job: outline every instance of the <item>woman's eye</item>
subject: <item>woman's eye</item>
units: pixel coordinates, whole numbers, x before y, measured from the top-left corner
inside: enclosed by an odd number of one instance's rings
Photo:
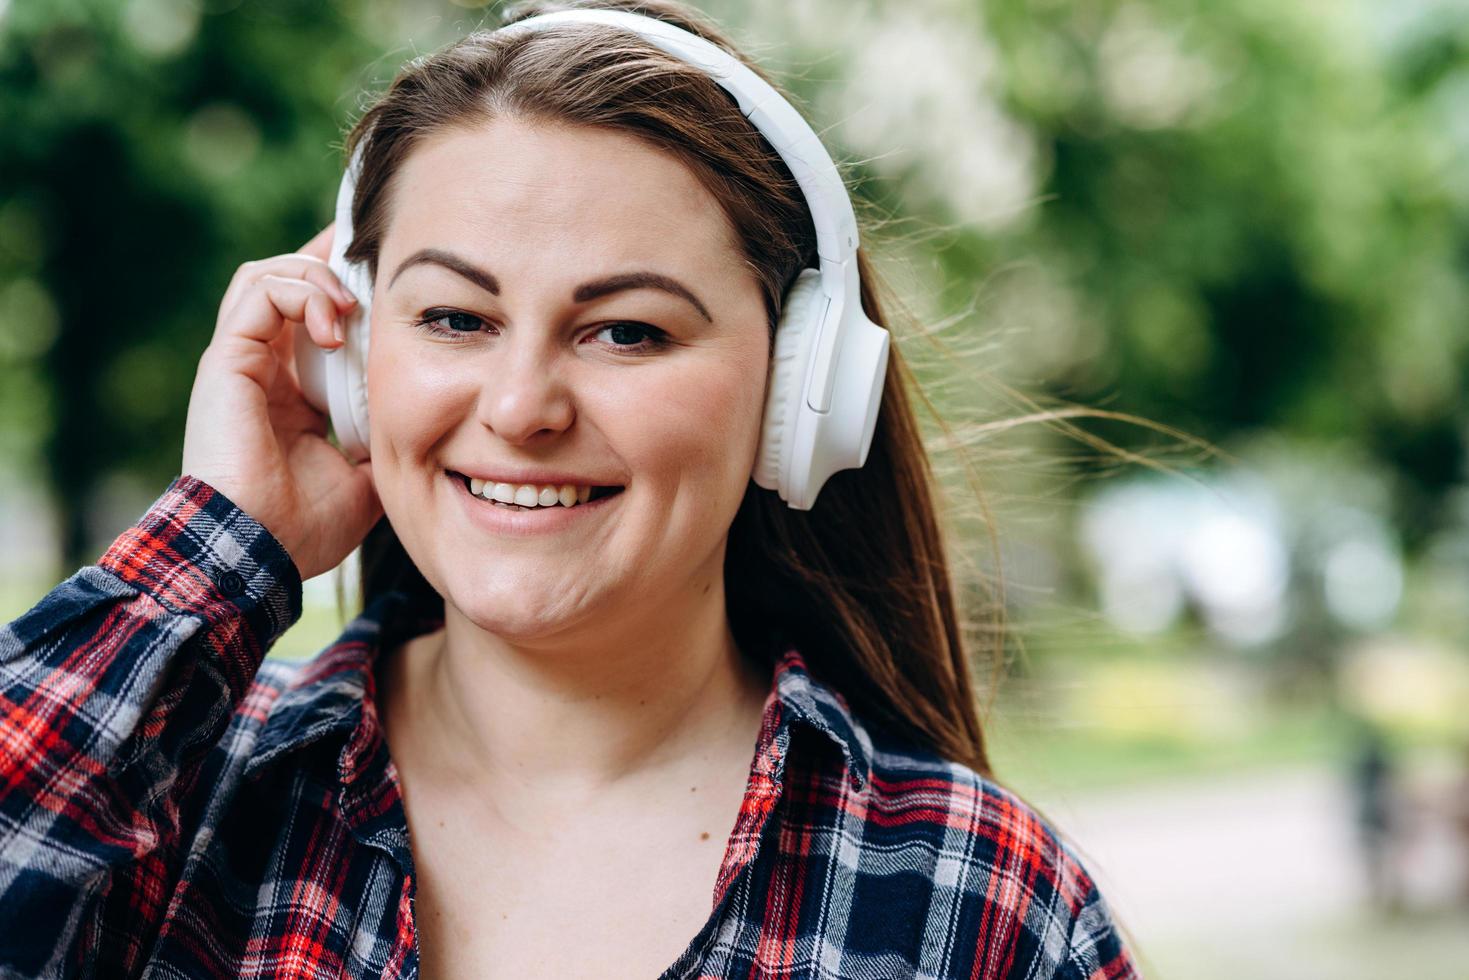
[[[657,349],[666,343],[666,335],[658,329],[646,324],[635,322],[618,322],[606,325],[595,332],[594,337],[604,338],[604,342],[615,348],[649,351]]]
[[[664,332],[647,324],[631,321],[618,321],[598,328],[591,336],[613,349],[633,353],[649,353],[667,345],[667,336]],[[462,311],[449,309],[432,309],[425,312],[414,321],[414,325],[419,331],[435,336],[451,339],[466,339],[480,332],[487,324],[483,318]]]
[[[450,310],[429,310],[415,321],[415,325],[431,334],[442,335],[464,335],[478,332],[484,321],[480,318],[462,311]]]

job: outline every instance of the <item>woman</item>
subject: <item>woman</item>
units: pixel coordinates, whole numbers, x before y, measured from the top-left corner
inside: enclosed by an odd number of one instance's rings
[[[352,464],[325,440],[325,421],[301,396],[291,347],[297,323],[325,350],[355,301],[327,263],[332,227],[297,252],[243,265],[230,285],[191,397],[181,476],[114,546],[0,634],[5,686],[0,817],[0,962],[14,975],[817,977],[1135,977],[1136,970],[1089,875],[1043,820],[990,778],[921,444],[894,351],[867,465],[832,477],[811,512],[795,511],[753,482],[775,327],[792,281],[816,256],[810,212],[790,173],[723,91],[700,71],[617,32],[580,26],[525,34],[479,34],[408,66],[347,140],[362,159],[349,256],[371,267],[370,461]],[[262,657],[300,612],[301,580],[336,566],[364,537],[363,612],[331,647],[298,671]],[[673,2],[595,3],[663,18],[733,50],[717,30]],[[864,311],[882,324],[870,269],[859,253]]]

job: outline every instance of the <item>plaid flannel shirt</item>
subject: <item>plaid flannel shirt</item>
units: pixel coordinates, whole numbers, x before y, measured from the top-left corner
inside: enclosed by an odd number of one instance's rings
[[[91,566],[81,568],[0,633],[0,977],[372,977],[417,975],[413,865],[405,813],[374,705],[373,653],[437,625],[407,616],[396,592],[373,602],[329,648],[304,665],[264,659],[268,649],[301,614],[302,580],[285,550],[261,525],[203,481],[184,474]],[[844,699],[810,674],[797,650],[778,657],[743,801],[726,846],[707,921],[663,977],[1127,979],[1138,975],[1100,893],[1074,853],[1020,799],[968,768],[878,736],[850,713]]]

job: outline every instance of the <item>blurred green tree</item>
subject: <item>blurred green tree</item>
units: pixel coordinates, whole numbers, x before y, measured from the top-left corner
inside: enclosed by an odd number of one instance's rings
[[[1469,139],[1461,108],[1469,77],[1469,12],[1461,5],[1167,0],[1075,3],[990,0],[986,20],[1002,56],[1006,105],[1035,135],[1049,168],[1032,222],[1013,236],[976,236],[951,272],[956,282],[977,262],[988,267],[1024,256],[1049,269],[1079,318],[1098,324],[1102,340],[1076,358],[1052,356],[1051,390],[1084,402],[1114,398],[1119,406],[1226,443],[1238,432],[1271,428],[1309,440],[1359,445],[1401,480],[1395,517],[1410,544],[1421,542],[1443,519],[1444,494],[1465,480],[1465,384],[1469,371],[1465,262],[1469,252],[1469,195],[1462,189]],[[1136,443],[1138,429],[1110,432],[1123,444]]]
[[[242,4],[233,9],[183,0],[72,0],[66,3],[23,2],[5,11],[0,26],[0,251],[0,383],[5,388],[3,442],[14,460],[35,452],[59,509],[64,569],[94,560],[86,515],[101,478],[114,470],[134,473],[159,489],[175,474],[193,368],[209,339],[221,296],[236,266],[247,259],[292,250],[330,219],[331,189],[339,171],[339,130],[355,107],[343,94],[380,52],[340,6],[316,3]]]
[[[951,231],[934,256],[939,308],[979,304],[971,331],[1000,335],[1013,375],[1060,397],[1138,413],[1222,442],[1254,428],[1357,444],[1401,480],[1396,519],[1411,543],[1433,532],[1449,492],[1464,481],[1468,331],[1464,330],[1468,130],[1459,107],[1469,90],[1469,10],[1436,0],[1278,3],[1250,0],[933,0],[925,4],[708,0],[704,4],[805,99],[865,199]],[[339,167],[338,137],[362,93],[387,80],[407,49],[429,48],[493,14],[426,0],[126,0],[16,0],[0,14],[0,442],[13,460],[38,459],[63,513],[65,565],[91,560],[85,516],[99,476],[122,469],[160,486],[174,473],[191,376],[229,277],[240,261],[292,249],[327,220]],[[1110,439],[1136,446],[1144,432],[1096,423]]]

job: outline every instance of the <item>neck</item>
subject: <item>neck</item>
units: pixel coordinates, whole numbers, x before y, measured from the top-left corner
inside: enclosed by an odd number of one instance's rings
[[[736,647],[725,612],[722,577],[716,576],[714,585],[680,605],[663,605],[636,618],[534,643],[513,643],[484,631],[446,605],[444,629],[415,639],[385,665],[384,705],[394,717],[393,753],[409,739],[419,775],[431,764],[435,777],[506,792],[498,798],[532,799],[547,809],[627,792],[635,797],[662,780],[700,781],[712,758],[733,755],[743,767],[752,752],[770,679]]]

